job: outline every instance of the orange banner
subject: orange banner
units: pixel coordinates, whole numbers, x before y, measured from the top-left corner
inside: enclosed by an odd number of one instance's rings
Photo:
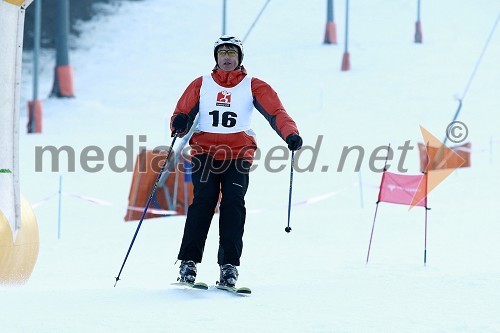
[[[156,152],[143,150],[137,157],[129,196],[129,201],[125,221],[139,220],[142,214],[162,165],[166,157],[167,152]],[[164,184],[159,184],[158,188],[146,214],[145,219],[165,216],[173,212],[181,215],[186,214],[185,209],[185,197],[188,198],[188,205],[192,202],[193,194],[193,186],[191,182],[186,182],[187,188],[187,195],[185,196],[185,190],[184,163],[176,163],[175,169],[169,171],[165,170],[164,172],[167,176]],[[173,159],[173,153],[170,160],[171,164]]]
[[[444,148],[440,147],[432,147],[430,146],[426,147],[423,143],[418,143],[420,159],[420,169],[422,172],[426,170],[427,165],[429,165],[427,171],[435,170],[450,169],[462,168],[471,166],[471,143],[467,143],[459,146],[449,147]]]

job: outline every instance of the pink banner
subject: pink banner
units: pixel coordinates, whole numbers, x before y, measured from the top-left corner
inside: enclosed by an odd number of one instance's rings
[[[427,202],[427,198],[425,193],[419,193],[426,190],[426,186],[420,187],[419,189],[419,185],[425,175],[406,175],[396,174],[388,172],[383,172],[378,201],[399,204],[418,206],[426,206]],[[413,198],[419,198],[418,203],[413,203]]]

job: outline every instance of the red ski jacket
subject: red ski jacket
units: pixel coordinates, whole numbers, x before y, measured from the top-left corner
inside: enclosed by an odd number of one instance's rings
[[[205,132],[194,132],[189,142],[192,148],[191,155],[205,154],[209,154],[217,160],[226,160],[240,158],[252,162],[257,145],[253,137],[242,131],[228,134],[224,134]],[[299,134],[296,124],[293,120],[286,112],[276,92],[265,82],[257,78],[252,78],[251,83],[251,88],[253,99],[253,105],[265,118],[283,140],[290,134]],[[189,116],[189,128],[179,136],[181,137],[186,134],[191,126],[199,110],[200,90],[202,83],[202,77],[197,77],[186,89],[180,98],[172,115],[170,125],[177,114],[183,113]],[[243,66],[232,71],[224,71],[220,69],[214,69],[211,75],[215,82],[221,86],[228,88],[233,87],[240,83],[247,74]]]

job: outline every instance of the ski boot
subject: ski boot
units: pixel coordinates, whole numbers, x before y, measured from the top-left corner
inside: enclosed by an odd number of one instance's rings
[[[230,287],[235,287],[236,281],[237,283],[238,275],[239,275],[236,266],[235,266],[231,264],[223,264],[225,265],[220,265],[220,279],[218,283],[219,286]]]
[[[197,271],[196,264],[194,261],[190,260],[182,260],[179,273],[181,275],[177,279],[178,282],[185,283],[194,284],[195,282]]]

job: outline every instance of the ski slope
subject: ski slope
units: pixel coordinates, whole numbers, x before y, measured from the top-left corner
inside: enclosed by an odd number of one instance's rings
[[[62,196],[61,239],[57,237],[57,200],[56,196],[35,209],[40,229],[40,255],[29,283],[21,287],[0,287],[1,331],[6,333],[45,332],[364,332],[500,332],[500,281],[500,222],[499,194],[500,136],[497,128],[499,121],[500,31],[496,31],[467,93],[459,119],[468,125],[473,167],[456,171],[429,195],[427,266],[423,265],[424,237],[424,210],[380,203],[369,263],[365,261],[381,174],[370,169],[368,157],[378,146],[402,146],[408,139],[414,147],[403,163],[410,174],[419,174],[417,144],[422,141],[420,125],[441,139],[451,120],[485,42],[500,11],[498,0],[426,1],[422,4],[423,45],[413,44],[416,0],[351,2],[349,53],[353,70],[340,72],[344,38],[344,2],[334,1],[339,45],[322,45],[326,17],[324,1],[272,0],[246,41],[244,64],[250,74],[271,84],[298,125],[306,145],[315,146],[320,136],[322,141],[313,171],[294,173],[291,234],[285,234],[289,180],[289,161],[272,161],[267,168],[263,157],[257,161],[246,199],[248,210],[239,285],[253,288],[252,297],[239,297],[216,290],[180,290],[170,286],[178,274],[177,252],[182,235],[184,216],[160,218],[144,222],[116,289],[113,284],[138,223],[123,223],[132,172],[114,172],[106,161],[102,172],[84,172],[78,159],[86,147],[99,145],[107,159],[114,146],[126,146],[128,136],[133,136],[133,162],[140,146],[153,147],[170,144],[167,122],[181,93],[194,78],[210,72],[214,64],[212,46],[221,33],[221,2],[148,0],[106,7],[109,12],[81,25],[82,36],[72,41],[71,64],[74,70],[76,99],[44,99],[43,135],[20,134],[21,191],[32,204],[58,191],[60,175],[64,191],[110,201],[111,207]],[[244,37],[264,2],[228,1],[228,32]],[[198,280],[212,284],[218,279],[217,253],[218,229],[214,218],[202,263],[198,265]],[[67,158],[61,158],[60,171],[51,171],[50,158],[37,159],[36,147],[65,146],[74,148],[76,172],[67,172]],[[282,141],[257,112],[252,122],[263,156]],[[50,95],[55,55],[46,50],[41,60],[40,94]],[[355,156],[348,158],[341,173],[337,171],[343,147],[363,146],[365,153],[360,173],[354,172]],[[22,106],[31,98],[31,54],[25,54]],[[305,151],[298,162],[303,170],[311,161],[312,153]],[[26,112],[24,108],[21,133],[25,133]],[[391,172],[401,157],[396,150]],[[122,153],[117,164],[123,166],[128,162]],[[280,172],[269,172],[282,164],[287,166]],[[43,172],[35,172],[35,166],[42,161]],[[147,135],[147,142],[139,142],[139,135]]]

